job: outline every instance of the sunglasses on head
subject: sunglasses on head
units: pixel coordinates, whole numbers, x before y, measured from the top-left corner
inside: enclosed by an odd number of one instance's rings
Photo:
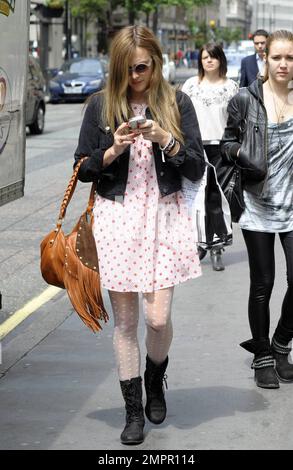
[[[152,63],[152,59],[150,59],[147,63],[143,63],[137,64],[133,66],[129,67],[129,75],[132,75],[133,71],[134,72],[137,74],[142,74],[146,72],[151,65]]]

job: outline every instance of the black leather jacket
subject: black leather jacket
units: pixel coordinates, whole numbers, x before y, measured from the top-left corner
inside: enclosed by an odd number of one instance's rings
[[[247,117],[245,125],[245,129],[242,128],[241,101],[239,94],[235,95],[230,101],[228,105],[228,119],[224,134],[221,143],[221,153],[224,160],[229,163],[237,161],[237,153],[240,147],[240,155],[244,158],[255,158],[267,161],[267,115],[263,100],[263,84],[261,79],[257,79],[247,88],[249,96],[249,100],[247,110]],[[261,194],[264,186],[265,180],[258,182],[253,181],[246,178],[244,181],[244,188],[248,191],[255,194]]]
[[[103,95],[94,95],[87,106],[80,133],[78,146],[75,155],[75,163],[84,156],[91,157],[84,161],[79,169],[78,178],[85,183],[95,181],[97,185],[97,192],[102,196],[108,199],[115,200],[115,196],[124,196],[128,177],[129,155],[129,148],[109,165],[103,169],[103,157],[106,150],[111,147],[114,141],[112,132],[102,121],[101,114]],[[202,178],[205,166],[202,142],[196,114],[190,98],[184,92],[176,91],[176,97],[181,118],[181,128],[184,138],[184,145],[180,144],[180,151],[173,157],[165,157],[165,162],[163,162],[161,151],[157,143],[153,143],[153,149],[158,185],[162,197],[175,192],[181,189],[181,174],[193,181]],[[147,107],[146,112],[147,119],[152,119],[150,111]]]

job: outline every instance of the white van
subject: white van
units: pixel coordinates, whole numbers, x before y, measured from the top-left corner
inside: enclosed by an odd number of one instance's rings
[[[7,0],[4,2],[0,1],[0,206],[8,202],[23,196],[24,190],[25,148],[25,109],[28,56],[30,0]]]

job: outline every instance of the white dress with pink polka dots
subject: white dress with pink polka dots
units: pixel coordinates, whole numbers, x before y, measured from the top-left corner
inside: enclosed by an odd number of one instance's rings
[[[152,145],[140,135],[130,149],[129,170],[126,189],[123,201],[113,201],[97,195],[94,210],[94,234],[97,248],[101,281],[102,288],[120,292],[152,292],[159,289],[170,287],[202,274],[197,251],[195,234],[190,216],[181,191],[162,197],[158,187]],[[133,105],[134,114],[144,114],[146,105]]]

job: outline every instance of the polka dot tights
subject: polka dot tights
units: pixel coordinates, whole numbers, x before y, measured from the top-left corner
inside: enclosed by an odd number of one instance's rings
[[[134,292],[121,293],[123,292],[108,291],[110,298],[114,316],[114,331],[113,342],[120,380],[127,380],[140,375],[140,364],[141,360],[137,332],[139,316],[139,298],[138,293]],[[143,308],[146,326],[146,347],[148,355],[154,363],[159,364],[163,362],[168,354],[173,335],[173,331],[171,317],[171,310],[174,287],[172,287],[149,293],[143,293]]]

